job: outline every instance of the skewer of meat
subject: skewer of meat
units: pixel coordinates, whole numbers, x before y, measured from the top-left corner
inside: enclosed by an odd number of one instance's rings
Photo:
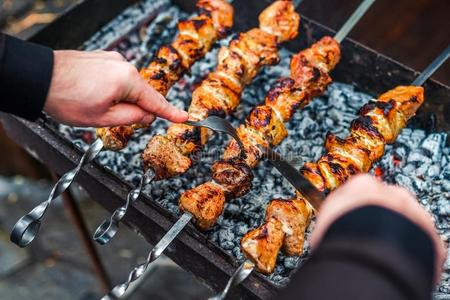
[[[233,24],[233,7],[224,0],[199,0],[197,6],[199,9],[199,15],[178,23],[178,27],[179,33],[173,42],[169,45],[161,47],[149,65],[140,71],[141,76],[155,89],[162,95],[166,95],[172,85],[177,82],[192,65],[209,51],[216,40],[226,36]],[[125,148],[136,128],[140,128],[144,125],[137,124],[129,126],[123,126],[100,128],[96,129],[97,136],[102,139],[105,149],[117,151]]]
[[[325,144],[326,153],[315,163],[306,163],[300,171],[318,190],[326,193],[338,187],[354,174],[368,171],[374,163],[383,156],[385,144],[393,143],[401,130],[424,101],[424,92],[422,87],[412,86],[399,86],[379,96],[377,100],[366,104],[359,110],[359,117],[351,123],[351,134],[343,140],[331,133],[327,133]],[[301,255],[303,247],[304,236],[312,211],[305,198],[301,193],[297,193],[296,197],[289,199],[275,199],[271,201],[266,210],[265,221],[263,225],[247,233],[241,240],[241,248],[245,256],[255,263],[257,271],[267,274],[273,272],[279,250],[282,248],[287,255]]]
[[[240,95],[244,86],[252,80],[263,66],[278,62],[277,43],[293,38],[297,35],[299,23],[299,15],[295,12],[291,1],[276,1],[263,11],[260,15],[260,27],[241,34],[231,42],[229,47],[225,47],[220,50],[218,56],[218,64],[215,71],[210,74],[193,93],[193,99],[189,110],[191,122],[205,119],[209,114],[218,113],[228,114],[236,108],[240,101]],[[156,135],[150,141],[143,154],[145,171],[138,186],[130,191],[125,204],[115,210],[111,216],[103,221],[94,234],[94,240],[101,244],[106,244],[112,239],[118,230],[119,223],[128,210],[129,204],[137,200],[143,187],[155,179],[161,179],[176,175],[186,170],[192,164],[188,154],[205,144],[210,133],[206,130],[183,124],[174,124],[169,127],[167,135]]]
[[[245,86],[250,83],[264,66],[274,64],[279,62],[277,44],[297,37],[300,16],[296,13],[292,1],[283,1],[276,1],[264,10],[259,16],[259,28],[254,28],[244,33],[239,34],[237,38],[231,41],[229,46],[221,49],[218,55],[218,65],[194,91],[192,97],[192,102],[189,108],[189,121],[195,121],[203,120],[210,115],[226,116],[233,112],[240,102],[241,94]],[[153,169],[156,174],[156,179],[163,179],[177,176],[187,171],[193,165],[189,155],[201,149],[206,143],[211,133],[208,129],[195,127],[185,124],[173,124],[169,127],[166,135],[156,135],[149,142],[142,154],[145,169]]]
[[[405,127],[409,119],[413,117],[424,101],[424,90],[421,86],[426,80],[450,55],[450,45],[410,86],[398,86],[380,95],[377,100],[372,100],[360,108],[357,119],[352,120],[350,134],[344,140],[331,133],[327,133],[325,140],[326,153],[320,157],[316,163],[305,163],[300,172],[306,178],[320,191],[327,193],[337,188],[355,174],[368,172],[375,162],[383,156],[385,145],[394,143],[401,130]],[[254,263],[258,271],[266,274],[273,273],[277,256],[281,248],[288,255],[300,255],[306,230],[311,214],[307,199],[298,191],[295,197],[286,200],[275,199],[270,202],[266,210],[265,221],[261,226],[248,232],[241,240],[241,248],[247,259]],[[297,209],[297,207],[306,207],[306,209]]]
[[[317,43],[293,57],[291,64],[291,75],[293,83],[286,86],[282,85],[269,92],[264,106],[254,109],[247,120],[245,125],[240,127],[243,141],[248,155],[243,164],[236,165],[238,145],[233,140],[225,150],[224,161],[220,161],[213,165],[213,181],[211,187],[220,190],[224,190],[224,195],[236,197],[242,195],[242,190],[246,193],[251,186],[247,174],[251,173],[250,168],[255,166],[263,154],[264,150],[277,145],[287,136],[282,121],[288,121],[297,108],[301,108],[309,102],[311,98],[322,93],[331,81],[328,74],[340,60],[340,43],[372,4],[375,0],[364,0],[333,38],[329,37],[324,37]],[[223,290],[208,300],[219,300],[224,299],[232,287],[239,285],[251,274],[255,267],[263,273],[275,265],[276,260],[270,255],[274,250],[278,251],[284,243],[286,252],[292,254],[302,253],[304,239],[284,238],[286,232],[296,236],[304,232],[309,220],[311,209],[305,202],[294,202],[284,208],[284,216],[292,216],[292,220],[286,228],[286,223],[276,219],[267,223],[247,241],[248,254],[255,258],[255,261],[248,259],[240,266],[230,278]],[[187,192],[180,197],[180,206],[182,210],[188,210],[193,213],[198,227],[206,229],[213,225],[223,210],[225,198],[216,197],[215,206],[219,208],[214,216],[210,211],[206,216],[201,214],[205,211],[199,204],[196,208],[189,204],[192,200],[206,199],[201,193],[206,189],[201,185]],[[276,213],[279,209],[277,205],[279,201],[275,200],[272,209]],[[299,84],[300,90],[295,93],[293,89],[295,83]],[[320,73],[312,71],[306,67],[313,65]],[[203,222],[203,216],[209,217],[208,222]],[[209,192],[209,197],[215,197],[214,193]],[[254,242],[264,241],[255,246]],[[286,82],[280,79],[279,83]],[[277,116],[279,121],[275,122]],[[261,263],[257,264],[258,259]]]
[[[179,34],[171,45],[161,47],[148,67],[142,69],[141,74],[158,92],[165,95],[170,87],[190,68],[194,62],[204,56],[210,49],[213,43],[219,38],[224,37],[233,24],[233,7],[224,0],[198,0],[199,15],[178,23]],[[83,155],[75,168],[65,173],[55,184],[47,200],[41,203],[17,221],[11,233],[11,240],[21,247],[25,247],[32,242],[38,233],[41,222],[50,204],[70,186],[83,166],[93,161],[102,149],[119,150],[125,147],[134,132],[140,125],[105,128],[97,129],[98,138],[92,143]]]

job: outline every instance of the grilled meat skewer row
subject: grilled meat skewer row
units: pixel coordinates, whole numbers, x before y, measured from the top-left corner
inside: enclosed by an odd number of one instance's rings
[[[393,143],[402,129],[424,101],[424,91],[422,87],[416,86],[399,86],[379,96],[378,100],[367,103],[359,110],[359,117],[352,122],[350,135],[343,140],[331,133],[327,133],[325,144],[326,153],[315,163],[306,163],[300,171],[319,191],[328,192],[335,189],[345,182],[349,177],[357,173],[368,172],[374,163],[383,156],[385,144]],[[300,255],[302,251],[305,232],[311,216],[311,210],[305,198],[298,192],[296,197],[287,200],[279,199],[272,200],[266,210],[265,223],[261,226],[248,232],[241,240],[241,248],[246,257],[255,263],[257,270],[266,274],[273,272],[278,254],[281,246],[287,255]]]
[[[259,28],[254,28],[244,33],[239,34],[237,38],[231,41],[229,46],[221,48],[218,55],[218,64],[215,71],[211,72],[193,92],[191,104],[188,111],[190,121],[196,121],[202,120],[211,115],[218,115],[222,116],[229,115],[238,106],[243,88],[252,81],[260,70],[267,65],[272,65],[279,62],[277,44],[297,37],[300,17],[296,12],[291,1],[276,1],[259,14]],[[204,128],[199,128],[183,124],[173,124],[169,127],[166,135],[156,135],[149,142],[142,155],[145,169],[152,168],[156,174],[156,179],[163,179],[177,176],[187,171],[192,165],[190,154],[201,149],[206,143],[212,132]]]
[[[200,59],[209,51],[216,40],[225,36],[232,26],[233,22],[233,7],[224,0],[199,0],[197,4],[199,11],[199,15],[178,23],[179,34],[171,44],[161,47],[149,65],[140,71],[141,76],[154,88],[162,95],[166,95],[171,86],[180,79],[183,75],[196,61]],[[123,126],[100,128],[96,129],[97,136],[102,139],[105,148],[111,150],[117,151],[125,148],[128,142],[136,129],[144,127],[144,125],[139,124],[135,124],[130,126]]]
[[[236,141],[232,140],[227,146],[224,153],[224,160],[217,161],[212,167],[213,176],[211,181],[202,184],[183,193],[180,198],[179,203],[180,210],[190,212],[194,217],[194,222],[200,229],[205,230],[211,228],[223,211],[225,200],[241,196],[247,193],[251,189],[252,175],[252,170],[263,156],[262,148],[278,145],[288,134],[283,123],[289,121],[296,110],[308,104],[311,99],[324,91],[331,80],[328,74],[340,60],[340,48],[338,42],[330,37],[324,37],[309,48],[300,52],[291,59],[291,78],[281,78],[269,91],[265,100],[265,105],[255,107],[245,121],[245,125],[241,125],[237,130],[238,134],[244,145],[247,156],[244,160],[240,155],[240,149]]]

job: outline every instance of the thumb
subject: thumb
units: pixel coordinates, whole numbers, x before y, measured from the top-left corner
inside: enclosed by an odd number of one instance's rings
[[[142,78],[138,78],[140,79],[135,81],[135,85],[130,92],[128,96],[130,99],[136,101],[135,103],[144,110],[154,115],[168,120],[172,122],[185,122],[188,118],[188,113],[184,111],[177,108],[171,104],[159,93],[153,88],[144,80]]]
[[[155,118],[155,116],[134,104],[126,103],[118,103],[118,104],[111,106],[106,113],[101,116],[98,121],[100,127],[120,126],[136,124],[151,124]]]

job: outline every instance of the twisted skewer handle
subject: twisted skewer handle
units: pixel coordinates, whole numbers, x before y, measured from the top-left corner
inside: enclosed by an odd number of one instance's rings
[[[39,232],[41,221],[52,201],[62,194],[72,183],[74,179],[83,166],[87,164],[93,160],[103,148],[103,143],[101,139],[95,140],[81,158],[77,166],[73,169],[65,173],[55,184],[47,200],[37,206],[27,214],[18,220],[18,221],[14,226],[10,236],[11,241],[21,247],[25,247],[32,242]]]
[[[144,174],[141,178],[139,185],[128,193],[126,203],[122,206],[116,209],[113,213],[110,218],[105,219],[101,225],[97,228],[94,234],[93,239],[100,244],[103,245],[107,243],[114,237],[117,232],[119,228],[119,224],[122,219],[126,214],[130,205],[138,199],[144,187],[150,183],[155,177],[155,173],[150,167]]]
[[[182,230],[189,222],[193,218],[192,214],[185,212],[179,219],[155,246],[148,255],[145,263],[139,265],[132,270],[129,274],[127,281],[114,287],[111,292],[104,296],[101,300],[111,300],[119,298],[124,295],[130,284],[140,278],[145,272],[150,264],[154,261],[160,257],[160,256],[171,242],[175,239]]]
[[[252,261],[246,260],[239,267],[234,273],[228,281],[226,287],[218,294],[208,299],[209,300],[221,300],[225,299],[230,289],[238,285],[244,281],[252,272],[254,270],[255,266]]]

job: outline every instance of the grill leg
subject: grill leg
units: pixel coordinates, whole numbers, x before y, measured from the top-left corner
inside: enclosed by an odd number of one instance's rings
[[[98,281],[99,282],[103,292],[106,293],[110,291],[112,287],[111,283],[103,264],[94,245],[90,235],[83,217],[79,208],[70,191],[68,190],[62,194],[62,196],[64,207],[77,231],[79,237],[90,259],[95,273]],[[52,173],[53,180],[58,180],[57,174]]]

